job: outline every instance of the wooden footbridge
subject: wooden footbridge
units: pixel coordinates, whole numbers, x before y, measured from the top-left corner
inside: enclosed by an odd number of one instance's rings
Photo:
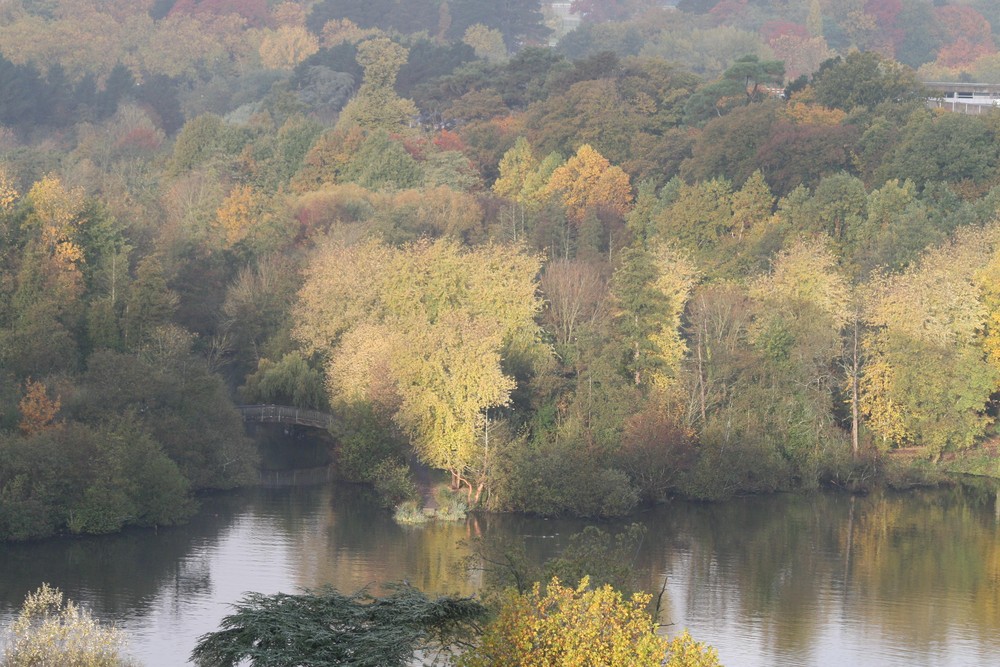
[[[270,405],[240,405],[236,407],[241,413],[244,422],[278,423],[313,427],[317,428],[328,429],[333,425],[335,419],[332,415],[319,411],[300,408],[292,406]]]

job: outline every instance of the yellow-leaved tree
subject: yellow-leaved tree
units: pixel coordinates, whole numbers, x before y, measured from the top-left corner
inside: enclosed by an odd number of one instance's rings
[[[537,169],[538,163],[533,154],[532,147],[526,138],[518,137],[513,147],[504,154],[498,165],[499,175],[492,187],[493,191],[497,194],[518,203],[525,204],[525,185],[532,173]]]
[[[552,173],[547,186],[548,193],[557,196],[565,208],[569,218],[578,224],[582,222],[588,210],[600,207],[624,217],[629,211],[634,200],[629,176],[619,166],[612,166],[608,160],[588,144],[583,144],[576,153]]]
[[[767,432],[779,433],[784,424],[793,421],[787,416],[795,414],[796,434],[782,440],[783,454],[801,466],[811,465],[810,460],[825,448],[839,446],[838,431],[833,428],[826,409],[838,388],[838,382],[831,370],[844,353],[841,334],[848,322],[851,291],[828,240],[819,238],[794,241],[773,258],[771,271],[751,283],[749,293],[755,305],[754,320],[748,328],[748,338],[761,357],[761,385],[784,386],[781,392],[761,392],[757,397],[758,404],[769,406],[773,414],[784,414],[777,423],[769,425]]]
[[[17,200],[19,195],[13,179],[7,169],[5,165],[0,165],[0,214],[9,211]]]
[[[237,185],[222,202],[215,214],[214,226],[222,233],[217,236],[224,238],[226,248],[242,245],[262,254],[282,244],[293,231],[287,219],[280,214],[280,208],[271,197],[261,189],[246,185]]]
[[[418,112],[412,100],[400,98],[393,89],[399,69],[408,61],[409,50],[385,37],[377,37],[360,43],[357,48],[356,62],[364,69],[364,79],[356,95],[341,111],[337,126],[338,129],[347,129],[353,126],[358,126],[367,131],[383,130],[390,131],[397,130]]]
[[[463,37],[463,43],[473,48],[477,56],[493,63],[504,62],[507,58],[507,49],[503,39],[503,34],[498,30],[489,28],[483,24],[477,23],[467,29]]]
[[[317,52],[320,48],[319,40],[302,25],[282,25],[274,30],[264,30],[259,49],[259,54],[263,65],[269,69],[290,70],[307,58]]]
[[[33,185],[25,199],[27,213],[21,224],[27,240],[22,250],[14,256],[16,271],[9,287],[13,290],[6,305],[11,308],[8,322],[13,325],[0,331],[0,367],[13,371],[22,377],[51,374],[75,364],[77,352],[73,332],[79,324],[84,305],[81,297],[85,289],[82,268],[85,258],[81,229],[86,220],[84,191],[77,188],[66,188],[58,177],[47,176]]]
[[[720,667],[715,650],[696,642],[685,632],[671,642],[656,634],[656,625],[646,609],[651,598],[650,594],[638,593],[627,599],[608,585],[593,590],[589,588],[589,578],[584,577],[576,588],[563,586],[556,577],[543,589],[537,582],[531,591],[524,593],[511,589],[502,594],[499,615],[486,629],[478,646],[464,653],[458,662],[461,667],[493,667],[499,665],[525,667],[672,667]]]
[[[394,421],[410,438],[418,456],[427,464],[451,472],[454,487],[465,486],[471,503],[478,501],[488,482],[492,456],[486,431],[488,411],[508,404],[516,380],[504,369],[504,362],[541,352],[534,316],[540,307],[535,279],[540,259],[509,246],[487,246],[465,251],[451,239],[396,248],[374,241],[352,246],[330,245],[319,250],[310,264],[296,310],[295,337],[310,351],[326,355],[330,397],[333,405],[368,402],[391,414]]]
[[[974,277],[976,283],[981,287],[982,301],[987,313],[983,342],[988,360],[995,367],[1000,369],[1000,249],[995,249],[983,267],[977,271]]]
[[[985,229],[964,230],[949,242],[929,250],[905,272],[875,282],[866,317],[871,331],[863,343],[868,360],[861,382],[861,407],[870,425],[886,446],[915,445],[923,447],[931,459],[938,459],[942,452],[970,448],[993,420],[987,408],[990,397],[1000,386],[1000,369],[990,360],[990,307],[993,302],[987,286],[991,262],[1000,244],[1000,227],[994,225]]]
[[[686,254],[669,247],[663,246],[653,249],[653,260],[657,271],[653,285],[654,289],[666,297],[666,305],[663,311],[660,326],[649,332],[652,342],[660,352],[662,363],[655,368],[650,377],[653,384],[661,390],[665,390],[671,387],[681,364],[688,351],[687,345],[681,335],[682,316],[692,292],[700,277],[696,267]]]
[[[556,153],[551,154],[540,162],[535,158],[533,150],[527,139],[522,136],[516,140],[514,146],[503,155],[498,166],[499,175],[491,188],[496,194],[507,199],[512,204],[508,210],[513,239],[517,240],[519,227],[523,234],[530,226],[530,212],[538,209],[551,197],[547,187],[552,174],[563,162],[562,157]]]
[[[246,237],[251,229],[259,220],[262,215],[261,197],[250,186],[238,185],[228,195],[216,212],[216,225],[221,228],[224,235],[227,247],[231,247]]]
[[[76,239],[79,224],[85,201],[85,195],[82,188],[67,188],[57,176],[47,175],[33,185],[28,194],[35,214],[34,220],[40,230],[40,240],[49,253],[62,263],[74,265],[83,260],[83,253]]]
[[[380,30],[372,28],[361,28],[351,20],[346,18],[327,21],[324,25],[321,32],[322,46],[326,48],[331,48],[342,43],[356,44],[366,39],[380,34]]]

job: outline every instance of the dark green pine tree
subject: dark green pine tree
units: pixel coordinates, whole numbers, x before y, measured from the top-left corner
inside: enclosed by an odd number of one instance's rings
[[[11,126],[37,123],[39,115],[44,116],[45,112],[41,106],[44,101],[46,88],[37,70],[29,65],[16,65],[0,55],[0,124]]]
[[[135,79],[129,70],[120,63],[113,68],[106,81],[104,90],[97,94],[97,115],[99,119],[107,118],[114,114],[117,110],[122,98],[132,93],[135,86]]]

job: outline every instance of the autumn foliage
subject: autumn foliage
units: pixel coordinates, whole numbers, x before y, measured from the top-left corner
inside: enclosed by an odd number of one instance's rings
[[[989,22],[972,7],[952,5],[934,8],[935,16],[945,39],[945,45],[938,54],[937,61],[944,66],[951,67],[970,64],[981,56],[997,52]]]
[[[672,643],[656,634],[656,626],[646,610],[652,596],[640,592],[627,599],[608,585],[592,590],[585,576],[576,588],[565,586],[555,577],[543,588],[537,582],[531,591],[521,594],[511,590],[503,594],[499,616],[486,630],[479,645],[462,656],[459,663],[463,667],[492,667],[498,665],[516,665],[527,667],[711,667],[719,665],[714,651],[697,644],[685,633]]]
[[[588,210],[603,208],[622,216],[629,212],[633,197],[628,175],[619,167],[613,165],[589,145],[585,144],[564,164],[553,172],[547,186],[548,192],[555,194],[560,198],[567,211],[567,215],[578,224],[582,221]]]
[[[46,429],[52,427],[61,407],[60,397],[50,398],[45,383],[28,378],[26,382],[24,395],[18,405],[21,418],[19,429],[26,435],[33,435]]]
[[[994,437],[1000,342],[995,225],[1000,178],[1000,128],[995,117],[930,110],[923,80],[1000,81],[996,3],[871,0],[707,1],[577,0],[550,47],[537,2],[183,0],[178,2],[21,2],[0,14],[0,431],[0,495],[12,503],[3,518],[48,517],[0,529],[17,536],[112,530],[121,507],[77,509],[93,479],[55,501],[33,495],[46,446],[131,462],[137,443],[173,462],[172,498],[245,479],[253,466],[223,387],[257,391],[278,379],[285,399],[356,411],[344,434],[374,466],[386,448],[450,472],[454,484],[481,506],[543,513],[612,514],[676,493],[715,498],[735,493],[849,484],[863,452],[920,444],[930,459],[974,449]],[[172,426],[146,436],[157,415],[174,410]],[[85,403],[120,395],[112,411]],[[108,426],[107,412],[142,422]],[[232,435],[213,441],[207,422]]]

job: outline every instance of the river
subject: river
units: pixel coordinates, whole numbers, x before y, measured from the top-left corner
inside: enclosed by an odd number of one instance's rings
[[[636,516],[649,530],[635,561],[641,586],[656,592],[666,577],[665,622],[669,633],[688,627],[693,636],[716,646],[726,667],[790,666],[888,667],[1000,665],[1000,510],[995,489],[985,485],[854,497],[837,493],[744,498],[718,504],[675,502]],[[269,593],[327,584],[350,592],[373,583],[404,579],[430,592],[474,592],[478,581],[458,566],[465,551],[460,540],[475,534],[497,534],[524,542],[533,558],[543,559],[586,523],[507,516],[478,517],[463,523],[400,527],[358,486],[328,483],[277,489],[261,488],[204,498],[202,510],[187,526],[91,538],[60,538],[30,544],[0,545],[0,623],[9,621],[27,592],[45,581],[62,589],[69,597],[90,607],[99,618],[117,623],[129,633],[132,654],[147,667],[183,665],[199,634],[211,631],[246,590]]]

